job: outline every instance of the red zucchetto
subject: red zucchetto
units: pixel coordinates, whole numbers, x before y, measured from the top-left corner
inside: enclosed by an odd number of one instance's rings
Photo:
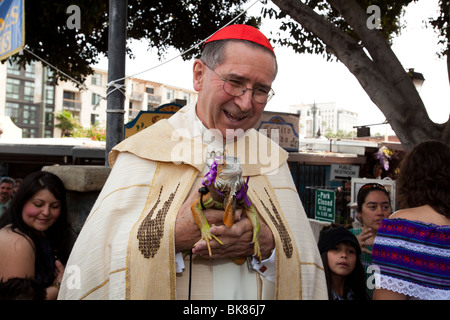
[[[237,24],[233,25],[230,25],[216,32],[211,37],[206,40],[205,44],[213,41],[230,39],[245,40],[253,42],[263,46],[274,52],[273,48],[268,39],[257,29],[248,25]]]

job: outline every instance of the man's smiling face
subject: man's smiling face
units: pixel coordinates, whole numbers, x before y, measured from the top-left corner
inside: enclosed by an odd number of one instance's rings
[[[198,91],[199,95],[196,110],[197,115],[204,125],[209,129],[215,129],[221,132],[222,136],[226,138],[226,130],[230,129],[233,131],[240,129],[245,131],[253,127],[261,116],[264,110],[266,103],[258,103],[252,100],[253,90],[247,90],[243,95],[236,97],[230,95],[223,90],[224,82],[222,79],[235,80],[244,83],[246,87],[251,89],[260,88],[266,89],[270,88],[275,77],[276,71],[276,66],[275,57],[261,49],[252,47],[244,43],[234,42],[229,42],[225,49],[225,60],[212,71],[202,61],[198,60],[194,63],[194,89]]]

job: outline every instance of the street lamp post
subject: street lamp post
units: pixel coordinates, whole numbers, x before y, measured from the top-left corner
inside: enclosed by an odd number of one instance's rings
[[[105,157],[105,165],[108,166],[108,157],[109,153],[114,146],[123,140],[124,122],[124,114],[125,90],[124,85],[126,49],[127,2],[127,0],[109,0],[109,23],[108,46],[108,79],[107,102],[106,142]],[[119,79],[123,80],[117,81]]]
[[[311,111],[313,115],[313,129],[312,136],[315,137],[316,133],[316,116],[318,108],[317,107],[315,101],[312,107],[311,106]]]
[[[413,67],[408,69],[408,74],[412,80],[415,87],[417,91],[420,91],[421,88],[425,80],[425,79],[422,73],[415,72]]]

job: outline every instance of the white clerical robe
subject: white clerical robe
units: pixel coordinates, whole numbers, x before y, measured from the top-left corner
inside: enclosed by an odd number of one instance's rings
[[[261,217],[274,233],[276,248],[273,259],[276,265],[274,275],[265,278],[263,268],[257,272],[246,264],[238,265],[229,259],[206,259],[184,253],[184,269],[181,273],[174,248],[174,228],[177,211],[186,197],[208,170],[207,162],[221,151],[221,145],[203,126],[196,116],[194,107],[185,107],[167,121],[163,120],[126,140],[114,148],[110,158],[112,170],[72,250],[61,286],[59,299],[187,299],[190,293],[191,299],[327,299],[326,284],[321,260],[314,237],[288,168],[286,152],[253,129],[238,138],[245,146],[232,142],[224,146],[228,155],[236,155],[241,159],[244,177],[249,176],[249,198],[256,206]]]

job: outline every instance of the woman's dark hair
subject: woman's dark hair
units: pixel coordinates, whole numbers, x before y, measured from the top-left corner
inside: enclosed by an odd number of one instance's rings
[[[68,256],[66,248],[67,244],[67,210],[66,191],[63,182],[55,175],[49,172],[39,171],[28,175],[24,180],[20,188],[13,198],[10,205],[3,215],[0,220],[0,228],[10,225],[12,231],[25,236],[32,240],[32,245],[35,251],[36,257],[36,266],[39,266],[41,257],[46,255],[42,251],[41,240],[42,236],[24,222],[22,215],[23,208],[26,202],[32,198],[36,193],[42,190],[47,190],[53,194],[56,199],[60,201],[60,214],[56,222],[45,231],[44,234],[50,245],[53,250],[52,254],[60,259],[64,265]]]
[[[437,212],[450,219],[450,146],[443,142],[435,140],[430,140],[417,145],[408,153],[404,157],[400,165],[400,174],[397,180],[397,190],[400,208],[409,208],[429,205]]]
[[[362,206],[365,202],[366,198],[371,192],[376,191],[381,191],[387,195],[388,199],[390,205],[391,202],[389,192],[383,185],[376,183],[367,183],[360,188],[358,192],[357,199],[357,210],[358,212],[362,212]]]
[[[46,289],[41,285],[33,278],[28,277],[22,278],[14,277],[6,280],[0,279],[0,300],[45,300],[46,296]]]

